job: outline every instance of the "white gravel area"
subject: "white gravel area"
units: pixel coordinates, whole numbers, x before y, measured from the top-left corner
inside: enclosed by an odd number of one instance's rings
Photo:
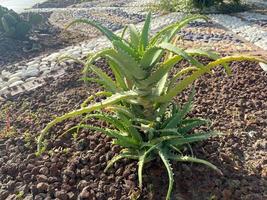
[[[248,41],[253,43],[259,47],[265,50],[267,50],[267,33],[264,29],[259,27],[259,26],[247,21],[243,21],[241,18],[233,16],[221,14],[214,14],[208,16],[214,21],[220,24],[229,29],[235,33],[239,35]]]

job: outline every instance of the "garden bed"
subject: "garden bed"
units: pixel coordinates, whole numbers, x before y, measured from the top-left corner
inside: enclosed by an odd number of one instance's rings
[[[62,199],[77,199],[78,195],[82,199],[128,199],[139,194],[137,183],[136,162],[123,161],[118,163],[107,173],[103,172],[108,160],[120,150],[117,146],[112,146],[109,138],[97,133],[81,130],[75,142],[69,133],[57,138],[52,135],[61,135],[81,119],[76,119],[59,124],[51,130],[52,138],[48,143],[48,150],[44,155],[36,158],[34,153],[36,149],[34,138],[41,130],[55,115],[59,115],[78,107],[87,97],[100,89],[95,85],[86,86],[79,80],[80,76],[81,66],[74,64],[69,64],[68,73],[60,79],[54,80],[47,80],[47,84],[37,90],[17,96],[0,104],[1,111],[0,126],[1,131],[0,148],[0,199],[14,199],[22,195],[26,199],[32,199],[33,194],[38,200],[47,197]],[[223,176],[217,174],[204,166],[178,163],[172,165],[175,175],[176,183],[173,194],[174,199],[262,199],[266,198],[264,190],[267,186],[266,133],[267,107],[266,103],[267,95],[267,76],[259,66],[250,62],[232,63],[233,74],[230,78],[217,69],[214,75],[207,75],[198,80],[195,85],[196,90],[195,105],[192,115],[199,117],[208,118],[213,122],[212,128],[224,132],[224,136],[217,137],[193,146],[196,157],[208,160],[222,170]],[[168,178],[160,161],[149,164],[145,170],[145,188],[140,199],[165,199]],[[181,103],[188,97],[184,94],[176,100]],[[12,124],[5,134],[7,120]],[[90,121],[90,123],[106,125],[97,121]],[[101,67],[106,68],[105,62],[100,61]]]

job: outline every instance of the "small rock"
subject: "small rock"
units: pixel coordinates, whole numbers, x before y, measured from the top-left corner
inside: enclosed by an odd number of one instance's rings
[[[47,191],[49,187],[50,186],[46,183],[40,182],[42,183],[38,183],[37,185],[37,189],[39,193],[46,192],[47,192]]]
[[[77,188],[78,190],[82,190],[83,188],[87,187],[89,183],[85,180],[82,180],[78,183]]]
[[[32,175],[30,174],[32,173],[25,173],[24,175],[23,173],[23,178],[25,181],[29,181],[30,180]]]
[[[47,182],[48,180],[47,176],[43,175],[37,175],[36,178],[38,182]]]
[[[5,94],[8,90],[8,86],[3,87],[0,91],[0,95],[3,94]]]
[[[39,171],[39,173],[46,175],[50,174],[49,173],[49,169],[46,167],[42,167]]]
[[[20,81],[22,80],[18,81],[17,81],[9,85],[9,87],[14,87],[20,85],[24,83],[24,81]]]
[[[7,188],[10,192],[13,191],[16,185],[16,182],[11,180],[7,183]]]
[[[80,199],[85,199],[83,200],[90,199],[91,199],[91,195],[89,191],[87,190],[89,190],[89,186],[87,187],[85,187],[79,195]]]
[[[82,140],[79,140],[76,146],[76,149],[79,151],[83,151],[88,145],[87,141],[84,139],[80,139]]]
[[[0,150],[5,150],[6,149],[6,145],[4,144],[0,144]]]
[[[26,69],[28,70],[24,73],[24,77],[27,78],[31,77],[35,77],[39,75],[39,70],[37,69]]]
[[[1,72],[2,76],[7,78],[11,76],[12,74],[9,72],[5,70],[4,70]]]
[[[25,82],[35,81],[34,80],[38,78],[34,76],[35,77],[32,77],[25,79]]]
[[[69,192],[67,193],[70,200],[74,200],[78,198],[75,198],[76,196],[73,192]]]
[[[68,194],[64,191],[57,191],[55,195],[56,198],[63,200],[68,200],[69,198]]]
[[[64,170],[63,174],[64,174],[68,177],[72,179],[75,179],[76,175],[75,174],[72,170],[67,169],[65,170]]]
[[[40,62],[38,60],[34,60],[32,61],[27,63],[28,66],[30,66],[38,64]]]
[[[2,200],[12,200],[16,199],[16,195],[14,194],[12,194],[8,196],[4,199]]]
[[[13,77],[9,79],[7,83],[9,85],[10,85],[16,82],[21,81],[21,78],[17,77]]]
[[[222,193],[223,196],[223,200],[231,200],[232,192],[230,190],[226,189],[224,189]]]

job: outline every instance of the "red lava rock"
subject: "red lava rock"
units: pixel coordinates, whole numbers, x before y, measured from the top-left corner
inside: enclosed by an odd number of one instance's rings
[[[10,193],[6,190],[0,189],[0,199],[4,199],[3,200],[7,198],[9,194]]]
[[[27,173],[23,174],[23,179],[26,181],[30,181],[32,176],[32,174],[30,173]]]
[[[223,195],[223,200],[231,200],[232,192],[230,190],[226,189],[225,190],[224,189],[222,193]]]
[[[81,191],[81,190],[89,185],[89,184],[86,180],[82,180],[78,183],[77,188],[77,189]]]
[[[48,167],[43,167],[39,170],[39,174],[40,173],[44,175],[48,175],[49,174],[49,170]]]
[[[56,177],[49,177],[48,180],[49,183],[53,183],[58,181],[58,178]]]
[[[7,183],[7,188],[9,192],[10,190],[10,192],[14,190],[16,186],[16,182],[11,180]]]
[[[47,176],[43,175],[37,175],[36,178],[38,182],[47,182],[48,180]]]
[[[195,82],[196,93],[194,109],[190,116],[208,118],[212,120],[214,129],[228,133],[224,136],[214,137],[207,141],[192,145],[196,157],[207,160],[216,165],[224,172],[224,176],[220,177],[215,173],[204,166],[193,164],[177,164],[173,163],[175,183],[174,193],[181,191],[183,197],[194,200],[210,198],[211,191],[219,199],[264,199],[265,186],[264,177],[266,173],[264,148],[266,148],[265,140],[267,136],[265,132],[266,122],[266,103],[267,93],[266,86],[267,78],[257,65],[246,62],[237,62],[233,67],[234,76],[226,77],[221,70],[214,70],[215,75],[208,75]],[[103,173],[104,168],[109,160],[122,149],[118,146],[111,146],[111,139],[99,133],[95,134],[87,130],[81,130],[77,141],[86,141],[87,145],[77,149],[75,141],[66,137],[56,141],[49,141],[51,150],[57,142],[61,147],[69,147],[68,152],[53,152],[53,155],[36,157],[34,153],[35,147],[31,150],[16,147],[16,142],[21,146],[22,142],[14,138],[6,140],[4,149],[0,151],[0,187],[13,179],[16,183],[14,191],[21,189],[26,191],[25,198],[34,194],[35,199],[54,199],[56,191],[62,191],[63,187],[70,199],[77,199],[79,195],[91,200],[97,199],[106,200],[123,199],[130,196],[130,192],[137,190],[137,183],[136,162],[124,161],[117,163],[107,173]],[[41,119],[38,126],[32,123],[24,123],[23,117],[13,118],[13,125],[22,133],[29,129],[34,133],[39,133],[42,126],[50,121],[52,115],[59,115],[76,106],[86,98],[88,94],[94,93],[97,87],[93,84],[86,88],[81,83],[77,81],[80,77],[77,68],[69,74],[65,74],[61,80],[55,80],[33,92],[15,97],[10,101],[14,103],[14,116],[20,116],[26,114],[30,111],[37,112]],[[156,161],[146,166],[144,173],[144,186],[140,199],[164,199],[167,190],[168,178],[161,162]],[[74,119],[61,124],[50,130],[57,135],[62,135],[64,128],[79,123],[81,119]],[[177,103],[183,104],[188,97],[188,92],[177,97]],[[49,184],[47,191],[38,191],[35,184]],[[149,195],[149,190],[145,187],[153,182],[155,195]],[[36,181],[37,175],[46,175],[48,180],[40,182]],[[89,124],[105,126],[105,123],[100,123],[96,120],[91,120]],[[16,176],[7,174],[13,171],[8,170],[12,162]],[[30,102],[29,108],[23,109],[22,102]],[[78,186],[81,180],[87,181],[86,185]],[[73,173],[62,174],[65,169],[72,171]],[[0,188],[0,194],[5,194],[6,189]],[[23,188],[24,184],[32,188],[29,192],[27,187]],[[9,193],[9,199],[17,196]],[[1,109],[5,103],[0,102]],[[186,149],[185,154],[190,153]],[[44,108],[45,112],[40,110]]]
[[[63,191],[58,191],[55,193],[55,197],[61,200],[69,200],[69,196],[66,191],[62,190]]]
[[[31,171],[31,172],[33,175],[37,175],[38,174],[41,167],[37,166],[38,167],[33,167]],[[28,166],[27,168],[29,168]]]
[[[89,186],[88,186],[84,188],[83,188],[82,192],[79,194],[80,199],[83,200],[91,199],[92,197],[92,196],[88,190],[90,190]]]
[[[49,185],[46,183],[40,182],[42,183],[38,183],[36,187],[39,193],[46,192],[48,191]]]
[[[50,172],[51,176],[57,176],[59,173],[59,168],[58,168],[56,163],[53,163],[50,168]]]

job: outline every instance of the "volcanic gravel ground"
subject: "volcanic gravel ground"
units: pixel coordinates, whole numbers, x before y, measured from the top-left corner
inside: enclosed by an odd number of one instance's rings
[[[42,13],[43,18],[43,22],[38,26],[33,28],[32,32],[30,35],[31,38],[34,38],[34,40],[28,40],[24,41],[0,36],[0,68],[5,69],[7,65],[15,64],[22,61],[26,61],[32,58],[42,55],[51,53],[55,51],[64,47],[69,46],[90,38],[86,36],[82,37],[80,33],[69,32],[64,30],[60,30],[60,29],[50,24],[48,20],[51,14],[52,13]],[[34,44],[39,48],[32,50]],[[27,13],[22,14],[27,16]]]
[[[86,88],[79,80],[81,67],[77,65],[70,65],[67,75],[58,80],[47,80],[47,84],[33,92],[15,97],[7,102],[1,104],[1,119],[2,137],[5,133],[7,116],[6,111],[11,117],[11,127],[8,133],[10,138],[3,137],[0,141],[0,199],[15,199],[20,195],[24,194],[24,199],[52,199],[116,199],[128,199],[132,196],[138,196],[136,162],[124,161],[117,163],[106,175],[103,171],[106,163],[121,149],[117,146],[112,146],[109,138],[97,133],[81,130],[75,141],[70,134],[61,135],[67,130],[81,119],[69,120],[60,124],[51,130],[52,138],[48,143],[48,150],[40,157],[36,158],[34,153],[36,149],[34,138],[52,117],[79,107],[80,103],[89,95],[99,90],[96,84]],[[260,200],[266,198],[264,190],[267,186],[266,134],[267,108],[266,102],[267,96],[267,77],[259,66],[250,62],[232,63],[233,75],[228,77],[220,70],[215,70],[214,75],[206,75],[195,83],[196,92],[195,105],[191,115],[211,119],[213,123],[212,127],[226,134],[192,146],[196,157],[208,160],[220,168],[225,175],[221,176],[204,166],[193,164],[173,163],[176,182],[174,190],[174,199],[256,199]],[[144,178],[146,186],[140,199],[164,199],[167,191],[168,179],[163,165],[159,161],[149,164],[145,169],[145,174]],[[188,96],[188,91],[177,98],[177,102],[184,102]],[[89,123],[105,126],[105,124],[98,121],[90,121]],[[100,62],[100,64],[106,68],[104,62]]]

